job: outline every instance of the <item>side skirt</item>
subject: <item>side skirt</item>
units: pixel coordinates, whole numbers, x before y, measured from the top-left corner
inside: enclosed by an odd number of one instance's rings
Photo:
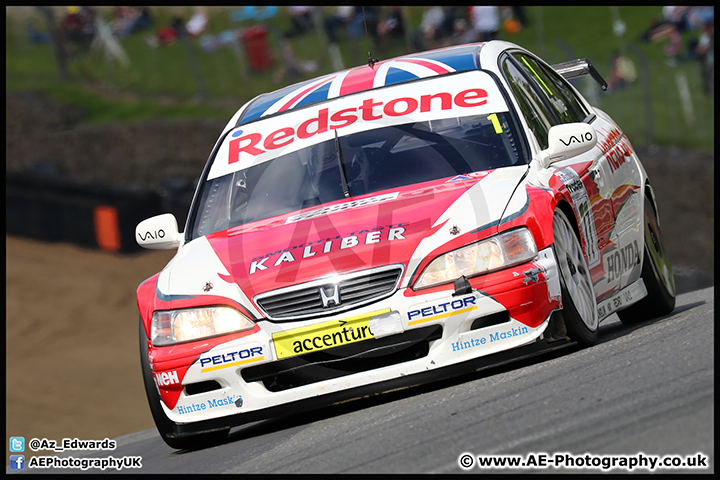
[[[647,290],[642,279],[641,278],[618,292],[612,296],[598,303],[598,315],[601,322],[612,314],[624,309],[637,302],[647,296]]]

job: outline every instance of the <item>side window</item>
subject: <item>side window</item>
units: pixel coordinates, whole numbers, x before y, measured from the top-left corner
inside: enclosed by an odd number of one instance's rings
[[[535,83],[537,90],[541,92],[546,99],[561,123],[581,122],[587,117],[588,113],[572,91],[557,74],[528,55],[523,53],[514,53],[513,56],[529,78]]]
[[[555,123],[546,113],[546,110],[528,80],[507,57],[505,58],[502,65],[502,69],[516,99],[517,99],[521,112],[530,128],[535,136],[541,149],[546,149],[548,146],[548,132],[551,125]]]

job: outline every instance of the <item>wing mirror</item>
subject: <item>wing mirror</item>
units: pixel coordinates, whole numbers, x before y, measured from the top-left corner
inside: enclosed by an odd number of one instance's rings
[[[539,159],[543,167],[546,168],[556,162],[562,161],[589,151],[597,144],[597,135],[593,126],[586,123],[568,123],[554,126],[550,128],[548,135],[548,148],[540,152]]]
[[[178,231],[177,221],[173,214],[168,213],[152,217],[141,222],[137,225],[135,233],[136,241],[141,247],[149,249],[171,249],[179,247],[183,239],[183,234]]]

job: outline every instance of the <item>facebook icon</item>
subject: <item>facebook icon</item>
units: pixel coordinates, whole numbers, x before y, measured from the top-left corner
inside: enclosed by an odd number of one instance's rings
[[[10,465],[9,465],[11,470],[24,470],[25,464],[25,459],[24,455],[10,455]]]

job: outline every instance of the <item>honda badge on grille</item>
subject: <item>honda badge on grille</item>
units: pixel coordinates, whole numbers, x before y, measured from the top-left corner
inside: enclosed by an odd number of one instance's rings
[[[329,286],[331,294],[329,296],[326,291],[324,286],[320,287],[320,293],[324,309],[330,307],[330,301],[334,302],[334,306],[339,306],[341,302],[339,296],[339,288],[337,284]]]

